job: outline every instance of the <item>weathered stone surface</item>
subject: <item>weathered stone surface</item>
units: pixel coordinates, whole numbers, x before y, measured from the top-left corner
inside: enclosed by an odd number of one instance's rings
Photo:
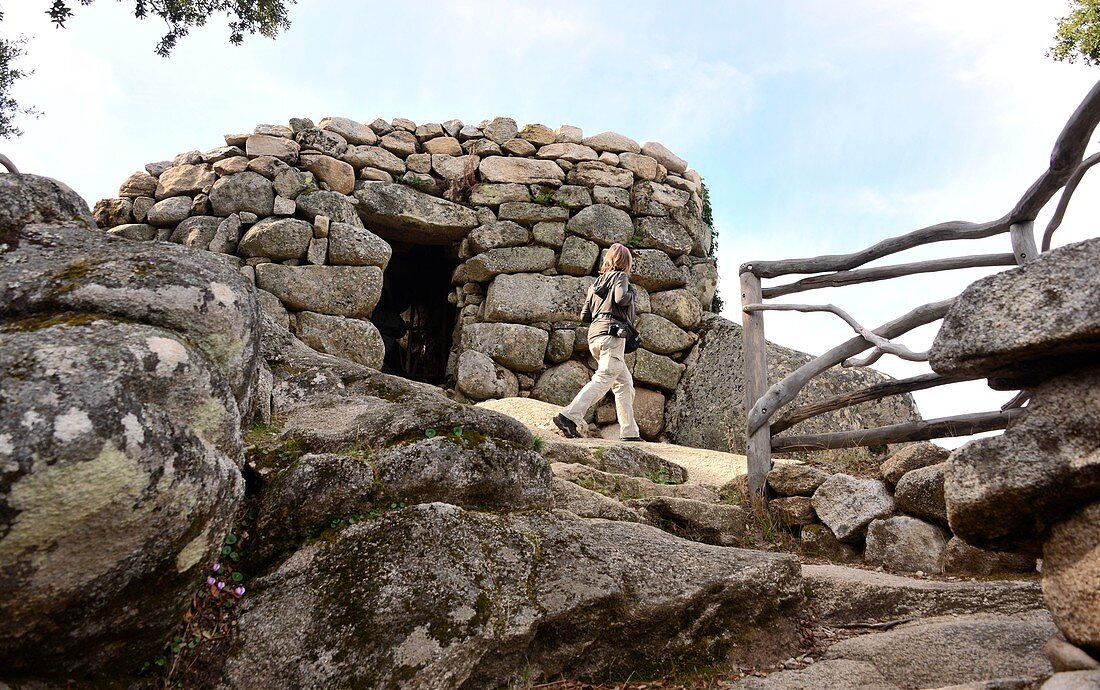
[[[501,145],[502,152],[508,153],[515,156],[519,156],[528,157],[534,155],[536,151],[536,147],[529,142],[521,138],[513,138]]]
[[[701,320],[698,343],[686,360],[687,368],[666,409],[668,436],[677,443],[725,451],[744,452],[743,373],[741,326],[708,312]],[[920,419],[911,396],[894,396],[882,400],[828,413],[795,426],[789,433],[820,433],[839,429],[868,428]],[[831,371],[811,380],[807,387],[790,404],[796,407],[888,380],[883,375],[868,369]],[[768,343],[769,381],[778,381],[811,359],[809,355]],[[813,453],[814,458],[829,457],[827,453]],[[863,450],[861,458],[876,457]],[[844,450],[845,457],[849,457],[852,451]]]
[[[431,170],[445,180],[456,181],[463,185],[474,178],[480,160],[475,156],[462,156],[461,149],[457,155],[437,154],[431,155]]]
[[[153,197],[156,191],[158,184],[157,178],[144,171],[137,171],[129,176],[122,184],[119,189],[119,197],[134,198],[142,196]]]
[[[472,230],[468,236],[471,248],[476,252],[483,252],[495,248],[522,246],[528,243],[529,231],[513,222],[507,221],[500,221],[481,225]]]
[[[1078,671],[1055,673],[1041,686],[1040,690],[1093,690],[1100,685],[1100,670],[1082,670]]]
[[[1100,262],[1100,239],[1091,239],[1045,252],[1023,266],[989,276],[972,283],[960,296],[946,315],[932,348],[930,363],[935,371],[944,374],[973,374],[992,379],[991,385],[1005,390],[1030,385],[1053,375],[1096,360],[1100,345],[1100,283],[1094,279],[1095,268]]]
[[[539,377],[531,392],[533,398],[558,405],[565,405],[569,403],[586,383],[590,380],[592,373],[585,365],[575,360],[571,360],[558,365],[547,368]]]
[[[491,357],[494,361],[515,371],[526,372],[538,371],[543,365],[543,360],[549,338],[548,332],[542,329],[518,324],[502,323],[475,323],[465,325],[462,331],[461,350],[475,350]]]
[[[889,682],[869,663],[844,659],[834,659],[815,663],[805,669],[781,671],[761,678],[749,676],[729,686],[731,690],[815,690],[819,689],[840,690],[901,690],[900,686]]]
[[[911,572],[921,571],[926,573],[939,572],[941,558],[947,542],[947,536],[940,527],[908,516],[896,516],[891,518],[873,520],[867,527],[864,561],[869,565],[882,566],[894,571]]]
[[[561,254],[557,264],[558,271],[567,275],[584,276],[592,273],[600,253],[600,247],[595,243],[574,235],[570,235],[564,239],[561,249]]]
[[[319,120],[318,127],[322,129],[331,131],[341,136],[350,144],[357,145],[374,145],[378,140],[376,133],[368,126],[353,120],[341,117],[327,117]]]
[[[496,276],[489,286],[484,307],[484,319],[488,321],[528,324],[539,322],[578,321],[587,291],[594,279],[589,277],[549,276],[530,274],[505,275]]]
[[[940,621],[900,626],[890,631],[851,638],[833,645],[825,654],[826,659],[843,658],[871,663],[889,681],[907,687],[932,688],[992,678],[1023,677],[1035,680],[1045,677],[1051,672],[1050,665],[1040,648],[1053,632],[1053,627],[1046,619],[1024,620],[1007,617],[976,615]]]
[[[469,202],[474,205],[495,206],[509,202],[530,202],[531,196],[528,187],[524,184],[511,183],[501,184],[494,184],[482,183],[473,186],[470,191]]]
[[[642,337],[642,347],[657,354],[669,354],[690,348],[696,340],[693,335],[682,330],[670,321],[655,314],[639,314],[635,325]]]
[[[840,542],[856,543],[862,540],[868,524],[873,520],[891,515],[895,509],[894,499],[883,482],[869,479],[861,479],[843,474],[834,474],[819,486],[813,496],[813,505],[821,521],[830,528]]]
[[[627,364],[631,368],[633,376],[636,382],[649,385],[667,391],[675,391],[684,370],[686,366],[665,356],[652,353],[645,349],[640,348],[634,353],[627,356]]]
[[[985,575],[1034,572],[1036,568],[1036,559],[1032,556],[1003,552],[988,551],[968,544],[957,537],[951,536],[944,551],[941,566],[944,573],[954,574]]]
[[[1100,653],[1100,501],[1086,507],[1053,527],[1043,547],[1042,586],[1045,600],[1052,612],[1056,623],[1068,641],[1094,654]]]
[[[209,195],[210,201],[215,215],[226,216],[232,213],[250,212],[262,217],[271,215],[273,211],[275,192],[271,181],[256,172],[246,171],[235,175],[221,178],[214,183]]]
[[[592,193],[595,203],[604,203],[623,210],[631,210],[629,189],[603,186],[597,186],[593,187]]]
[[[930,520],[944,526],[948,525],[948,520],[944,492],[944,474],[947,463],[940,463],[908,472],[899,480],[895,489],[895,497],[898,509],[909,515]]]
[[[687,167],[687,163],[661,144],[657,142],[645,142],[641,148],[641,153],[647,156],[654,158],[659,164],[664,166],[669,171],[675,173],[682,173],[686,171]]]
[[[537,273],[555,266],[555,253],[551,248],[535,246],[523,246],[492,249],[474,256],[465,263],[464,267],[470,280],[481,282],[487,281],[500,274]]]
[[[556,141],[555,132],[546,125],[538,124],[526,124],[518,131],[517,136],[539,146],[551,144]]]
[[[318,180],[327,184],[332,191],[347,195],[351,194],[355,188],[355,171],[350,164],[327,155],[304,153],[300,157],[302,166],[315,175]]]
[[[557,329],[550,332],[548,345],[546,355],[546,359],[555,364],[562,362],[570,358],[574,351],[575,337],[575,331],[572,329]]]
[[[339,222],[330,223],[328,238],[328,262],[335,265],[377,266],[384,271],[392,255],[392,249],[388,243],[365,228]]]
[[[506,202],[501,204],[498,213],[499,219],[503,221],[513,221],[532,224],[540,222],[562,222],[569,219],[569,210],[561,207],[527,202]]]
[[[674,256],[680,256],[691,252],[694,242],[693,237],[679,224],[670,218],[654,217],[641,217],[634,220],[636,232],[642,239],[643,247],[658,249]]]
[[[626,243],[634,233],[633,224],[628,213],[604,204],[596,204],[583,209],[570,219],[566,225],[566,231],[591,239],[602,247],[608,247],[614,243]]]
[[[435,504],[410,508],[343,530],[333,541],[308,548],[262,582],[241,611],[240,633],[249,644],[239,645],[225,667],[225,681],[228,687],[263,685],[329,686],[336,684],[430,688],[458,687],[471,681],[488,686],[507,685],[517,668],[535,669],[535,678],[626,675],[636,668],[643,649],[656,674],[670,658],[705,663],[734,651],[727,623],[731,617],[750,625],[785,617],[799,598],[797,563],[788,557],[691,544],[634,523],[586,521],[565,513],[530,512],[506,517]],[[569,644],[541,645],[534,630],[549,626],[568,631]],[[337,638],[324,635],[334,620],[346,621],[350,632]],[[682,613],[704,594],[709,604],[704,613]],[[736,647],[737,656],[757,651],[750,644]],[[321,643],[326,651],[324,662],[305,661],[317,657]],[[292,620],[300,634],[284,635]],[[330,591],[347,591],[342,597],[321,596]],[[655,556],[672,550],[675,560]],[[605,623],[592,625],[593,615]]]
[[[659,437],[663,431],[665,426],[664,414],[666,399],[665,395],[657,391],[641,387],[635,387],[634,409],[635,419],[638,425],[642,437],[651,440]]]
[[[170,241],[192,248],[204,250],[208,249],[223,219],[212,216],[192,216],[182,221],[171,233]]]
[[[247,169],[263,176],[270,180],[274,180],[280,173],[293,169],[289,164],[273,156],[260,156],[249,161]]]
[[[308,191],[318,191],[315,180],[311,173],[304,173],[296,169],[289,169],[278,174],[274,179],[273,186],[276,193],[281,197],[288,200],[294,200],[301,194]]]
[[[598,186],[629,189],[633,182],[633,174],[628,170],[619,169],[597,161],[585,161],[579,163],[569,172],[567,179],[570,184],[583,185],[591,187]]]
[[[839,565],[806,565],[802,567],[806,585],[812,591],[810,605],[824,625],[894,621],[906,617],[920,618],[964,614],[980,611],[991,614],[1013,615],[1043,609],[1042,593],[1036,580],[949,581],[917,579]]]
[[[375,146],[351,146],[341,155],[340,159],[356,168],[373,167],[395,175],[402,175],[407,171],[406,162],[386,149]]]
[[[574,185],[564,185],[554,192],[552,199],[555,204],[571,209],[580,209],[593,204],[591,192],[585,187]]]
[[[800,536],[801,545],[804,553],[831,561],[844,563],[861,561],[861,554],[855,547],[840,542],[829,528],[821,524],[803,525]]]
[[[268,217],[258,222],[247,231],[239,242],[238,251],[244,257],[267,257],[273,260],[300,259],[306,254],[313,236],[312,224],[297,219]]]
[[[813,508],[811,499],[806,496],[776,497],[768,502],[768,509],[773,518],[783,527],[793,527],[807,525],[817,522],[816,513]]]
[[[104,199],[97,202],[92,212],[92,216],[99,227],[104,229],[133,222],[133,202],[126,198],[118,198],[114,199]]]
[[[675,210],[684,207],[690,199],[691,194],[657,182],[642,181],[634,185],[632,189],[632,207],[635,212],[649,216],[667,216]]]
[[[1042,535],[1048,526],[1067,513],[1094,501],[1100,488],[1100,367],[1094,366],[1063,375],[1035,387],[1024,416],[1016,420],[1002,435],[973,441],[958,449],[950,457],[945,476],[945,495],[952,532],[973,545],[996,550],[1019,550]]]
[[[174,226],[190,215],[192,201],[191,197],[182,196],[173,197],[159,201],[148,210],[147,217],[148,223],[159,227]]]
[[[468,154],[480,157],[499,156],[503,153],[501,147],[491,140],[483,138],[479,138],[466,141],[463,144],[463,151]]]
[[[518,394],[519,386],[516,376],[507,369],[496,364],[488,355],[473,349],[465,349],[459,357],[456,382],[457,389],[475,401],[513,397]]]
[[[943,463],[949,458],[950,452],[940,446],[927,442],[918,442],[901,448],[888,458],[880,467],[880,472],[882,476],[891,486],[895,486],[906,473],[920,468]]]
[[[378,234],[387,240],[412,241],[428,244],[449,244],[464,237],[468,231],[479,225],[476,214],[472,210],[451,202],[428,195],[400,184],[390,184],[379,182],[361,182],[355,192],[360,216]]]
[[[487,123],[479,126],[484,135],[499,145],[503,144],[507,141],[516,137],[518,133],[518,127],[516,123],[512,118],[501,117],[497,117]]]
[[[569,480],[618,499],[669,497],[683,499],[709,504],[719,504],[717,491],[710,487],[696,484],[670,484],[656,483],[648,478],[631,476],[601,471],[588,465],[553,462],[551,468],[555,476]]]
[[[294,130],[290,127],[285,125],[261,124],[254,127],[254,134],[274,137],[279,138],[292,138]]]
[[[0,174],[0,242],[11,243],[8,237],[29,223],[50,223],[69,224],[92,230],[96,229],[96,225],[85,201],[66,185],[53,179],[29,174]]]
[[[380,141],[380,146],[403,158],[418,152],[420,147],[419,143],[414,134],[401,130],[397,130],[383,136]]]
[[[158,183],[154,196],[158,201],[171,197],[183,195],[191,195],[203,191],[215,182],[216,176],[209,164],[190,165],[185,164],[171,167],[164,171],[158,178]]]
[[[362,318],[369,317],[380,296],[382,284],[382,270],[375,266],[285,266],[280,264],[268,263],[256,266],[257,286],[277,296],[284,305],[293,310],[318,312],[324,314]]]
[[[650,293],[650,303],[652,312],[663,317],[682,328],[692,330],[698,326],[702,317],[702,310],[699,302],[689,290],[683,289]]]
[[[565,237],[565,223],[544,222],[535,224],[531,231],[531,237],[536,243],[552,247],[559,248],[563,246]]]
[[[830,476],[828,472],[809,465],[799,464],[776,464],[769,472],[767,476],[767,484],[780,496],[812,496],[818,487]]]
[[[652,157],[629,152],[624,152],[619,155],[619,162],[620,166],[634,173],[639,179],[646,180],[651,180],[655,179],[657,172],[657,161]]]
[[[204,354],[172,331],[91,314],[56,313],[22,319],[9,315],[0,326],[0,376],[5,381],[0,400],[0,460],[2,464],[0,561],[5,565],[0,600],[0,662],[6,674],[61,678],[132,666],[134,655],[157,655],[199,585],[222,542],[244,488],[237,466],[241,453],[238,408],[231,388]],[[165,310],[190,311],[192,305],[173,305],[163,294],[158,301]],[[128,606],[112,596],[95,594],[124,592],[141,606]],[[114,240],[122,253],[152,245]],[[228,294],[247,300],[242,284]]]
[[[554,507],[559,510],[564,510],[580,517],[630,522],[646,522],[645,518],[637,510],[627,507],[620,502],[595,491],[584,488],[564,479],[554,478],[552,483],[554,502]]]
[[[736,546],[744,543],[746,530],[746,512],[741,506],[706,502],[683,498],[662,496],[651,498],[627,500],[626,505],[646,512],[653,523],[661,525],[662,529],[685,539],[721,546]]]
[[[151,197],[138,197],[133,199],[133,217],[135,222],[144,223],[147,221],[147,216],[148,210],[157,202]]]
[[[482,159],[479,170],[484,181],[498,183],[545,184],[558,187],[564,181],[565,174],[557,164],[552,161],[510,157],[489,156]]]
[[[661,251],[648,249],[632,249],[633,261],[631,276],[631,282],[637,284],[651,293],[681,287],[686,284],[682,271],[674,265],[668,255]],[[676,321],[665,314],[666,318]]]
[[[156,227],[146,224],[136,223],[118,225],[107,231],[108,234],[133,240],[148,241],[155,239],[157,232]]]
[[[339,157],[348,147],[348,142],[341,136],[333,132],[314,127],[304,129],[295,133],[294,139],[299,143],[301,150],[299,161],[304,165],[305,155],[319,153],[332,157]]]
[[[342,222],[358,227],[363,227],[363,222],[360,218],[355,206],[350,198],[335,191],[317,191],[300,194],[296,199],[296,213],[298,217],[313,223],[317,216],[326,216],[333,222]]]
[[[287,138],[262,134],[256,134],[248,137],[244,147],[248,158],[255,158],[265,156],[270,156],[291,164],[297,161],[300,148],[297,142]]]
[[[572,162],[591,161],[597,160],[598,156],[597,152],[588,146],[578,144],[566,143],[553,143],[540,147],[535,155],[538,159],[560,159]]]
[[[317,351],[352,361],[374,369],[381,369],[382,363],[385,353],[385,347],[378,330],[371,321],[323,314],[306,311],[297,313],[297,325],[295,333],[300,340]]]
[[[615,153],[628,152],[637,154],[641,152],[641,148],[637,142],[623,135],[613,132],[608,131],[602,133],[587,137],[583,140],[583,144],[592,148],[598,151],[605,151]]]

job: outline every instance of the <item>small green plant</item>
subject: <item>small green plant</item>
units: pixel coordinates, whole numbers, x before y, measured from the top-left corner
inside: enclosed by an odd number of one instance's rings
[[[644,247],[644,237],[638,234],[637,233],[627,240],[626,245],[631,248],[640,248]]]
[[[668,467],[662,466],[655,471],[649,472],[645,475],[649,480],[655,483],[669,485],[677,483],[671,477]]]
[[[606,454],[607,450],[606,447],[601,446],[593,449],[592,452],[593,456],[598,460],[602,460]]]
[[[551,205],[553,202],[554,192],[551,190],[543,190],[536,193],[532,197],[534,203],[545,205]]]
[[[543,452],[545,444],[543,438],[539,436],[534,436],[532,443],[532,448],[535,452],[540,454]]]

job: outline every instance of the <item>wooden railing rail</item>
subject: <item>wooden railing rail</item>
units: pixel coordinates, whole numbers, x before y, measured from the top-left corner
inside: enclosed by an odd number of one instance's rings
[[[875,329],[867,329],[843,309],[832,304],[766,304],[764,300],[810,290],[872,282],[925,273],[974,268],[1024,265],[1049,249],[1052,236],[1062,222],[1069,202],[1086,172],[1100,162],[1100,152],[1083,159],[1086,148],[1100,121],[1100,81],[1096,83],[1070,117],[1055,141],[1047,170],[1030,186],[1006,215],[983,223],[952,221],[929,226],[897,237],[890,238],[853,253],[784,260],[747,262],[740,267],[744,355],[747,446],[750,491],[763,492],[772,451],[819,450],[924,440],[1003,429],[1023,412],[1024,395],[1020,395],[1000,410],[835,433],[777,436],[803,421],[842,408],[887,397],[964,381],[973,377],[943,377],[933,373],[882,383],[791,410],[772,424],[771,420],[815,377],[833,366],[864,367],[889,354],[911,361],[927,361],[928,353],[915,352],[891,340],[923,325],[942,319],[956,298],[923,305]],[[763,314],[767,311],[830,312],[853,327],[858,335],[813,359],[768,388]],[[1009,233],[1012,253],[950,257],[861,269],[867,263],[906,250],[938,242],[983,238]],[[1035,241],[1034,223],[1037,215],[1061,188],[1063,192],[1038,248]],[[764,287],[760,281],[792,274],[817,274],[781,285]],[[870,350],[861,360],[854,356]]]

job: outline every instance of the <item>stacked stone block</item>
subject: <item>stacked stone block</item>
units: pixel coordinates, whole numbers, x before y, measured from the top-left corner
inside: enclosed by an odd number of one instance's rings
[[[450,301],[458,310],[447,377],[457,396],[473,401],[519,394],[564,405],[595,370],[579,312],[606,249],[617,241],[633,248],[643,348],[629,358],[638,390],[636,409],[644,437],[657,439],[663,431],[666,395],[676,388],[704,312],[710,310],[717,282],[710,228],[702,221],[701,177],[659,142],[640,143],[612,131],[586,137],[574,126],[519,125],[502,116],[470,126],[458,120],[420,125],[405,119],[365,123],[331,116],[318,122],[299,117],[284,125],[259,125],[251,133],[225,135],[225,146],[180,154],[170,161],[149,164],[122,183],[118,198],[99,201],[93,214],[108,233],[136,239],[168,241],[236,257],[243,275],[277,299],[260,302],[315,349],[380,367],[385,346],[371,319],[394,243],[447,246],[455,260]],[[596,419],[608,422],[606,406]]]

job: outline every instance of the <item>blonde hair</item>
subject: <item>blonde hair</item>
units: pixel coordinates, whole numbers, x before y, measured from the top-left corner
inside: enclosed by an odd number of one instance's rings
[[[625,246],[619,243],[615,243],[608,249],[601,266],[600,273],[602,274],[610,271],[619,270],[630,273],[632,266],[632,255],[629,249]]]

